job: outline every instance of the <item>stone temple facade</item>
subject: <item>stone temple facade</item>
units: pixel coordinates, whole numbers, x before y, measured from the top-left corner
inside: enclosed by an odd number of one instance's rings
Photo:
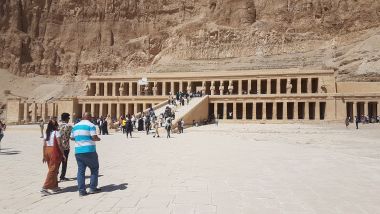
[[[380,115],[380,82],[336,82],[336,73],[331,70],[314,70],[284,69],[282,70],[251,70],[207,72],[155,73],[147,73],[134,76],[92,76],[87,79],[86,96],[70,97],[54,100],[44,103],[31,103],[20,98],[9,98],[7,109],[7,122],[15,124],[33,123],[42,118],[46,121],[50,116],[59,116],[63,112],[69,112],[74,117],[80,117],[86,110],[96,117],[109,115],[114,119],[126,114],[138,114],[152,107],[157,110],[165,106],[169,97],[180,91],[190,93],[201,92],[204,96],[198,100],[196,104],[187,107],[177,119],[183,118],[187,124],[194,120],[201,121],[216,115],[221,121],[273,123],[338,121],[344,121],[346,117],[360,116],[364,115],[372,118]]]

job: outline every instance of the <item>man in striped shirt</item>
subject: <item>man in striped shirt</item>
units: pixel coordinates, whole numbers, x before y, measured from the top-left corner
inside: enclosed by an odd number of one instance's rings
[[[100,188],[97,188],[98,182],[99,167],[98,156],[96,150],[96,146],[95,141],[100,141],[99,137],[96,134],[96,129],[95,125],[90,122],[91,116],[89,112],[84,113],[81,121],[74,126],[71,133],[71,137],[75,142],[75,156],[77,161],[78,169],[77,178],[79,194],[80,196],[84,196],[88,194],[92,194],[100,192]],[[91,171],[90,185],[90,189],[88,193],[87,193],[85,185],[85,175],[86,167],[89,167]]]

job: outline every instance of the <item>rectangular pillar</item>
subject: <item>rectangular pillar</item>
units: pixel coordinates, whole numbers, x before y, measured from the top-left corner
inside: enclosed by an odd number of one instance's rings
[[[94,118],[95,112],[95,104],[93,103],[91,103],[91,114]]]
[[[309,102],[305,102],[305,111],[304,109],[305,113],[304,118],[305,120],[309,120]]]
[[[238,80],[238,94],[241,95],[242,95],[242,80]]]
[[[183,92],[183,81],[180,81],[179,84],[179,92]]]
[[[357,102],[354,101],[353,104],[353,116],[354,118],[352,119],[355,119],[355,116],[359,116],[357,114]]]
[[[44,103],[42,105],[42,116],[41,114],[43,121],[46,121],[47,117],[47,105],[48,104]]]
[[[368,101],[364,101],[364,116],[367,116],[368,114]]]
[[[111,83],[112,87],[111,85],[112,89],[112,96],[116,96],[116,82],[113,82]]]
[[[86,103],[83,103],[82,106],[82,115],[79,116],[81,116],[86,112],[86,108],[84,107],[86,107]],[[53,115],[54,117],[54,114]]]
[[[96,82],[96,89],[95,96],[99,96],[100,94],[100,86],[99,82]]]
[[[214,115],[215,119],[218,119],[218,113],[217,109],[218,103],[214,103]]]
[[[377,116],[380,116],[380,101],[378,101],[377,104]]]
[[[267,95],[271,94],[271,79],[267,79],[267,90],[266,94],[269,94]]]
[[[255,112],[256,110],[256,103],[254,102],[252,102],[252,120],[255,120],[256,116]]]
[[[261,79],[257,79],[257,94],[261,94]]]
[[[166,95],[166,82],[162,82],[162,93],[160,94],[165,95]]]
[[[320,120],[320,103],[318,102],[316,102],[315,111],[315,120]]]
[[[248,83],[247,92],[248,96],[251,92],[252,85],[251,84],[251,79],[248,79]]]
[[[242,115],[242,119],[245,120],[246,120],[246,114],[247,116],[246,111],[246,102],[243,102],[242,106],[243,105],[242,111],[243,109]]]
[[[227,119],[227,104],[225,101],[223,104],[223,119]]]
[[[112,111],[112,103],[108,103],[108,111],[107,116],[110,115],[111,117]]]
[[[273,111],[272,120],[277,120],[277,103],[275,102],[273,102],[273,109],[272,107]]]
[[[283,120],[288,120],[287,113],[287,102],[283,102]]]
[[[237,110],[236,105],[237,107],[236,102],[233,102],[233,120],[236,120],[237,119],[236,115],[237,117]]]
[[[266,110],[266,102],[262,102],[262,119],[265,120],[267,119]]]
[[[130,97],[133,96],[133,82],[128,82],[129,90],[129,95]]]
[[[281,79],[276,79],[276,94],[280,94],[281,90]]]
[[[293,112],[293,116],[294,120],[298,120],[299,119],[298,114],[298,102],[295,101],[294,104]],[[298,94],[298,91],[297,92]]]
[[[138,109],[137,106],[138,108],[138,104],[136,103],[134,103],[134,109],[133,114],[137,114],[138,112],[137,113]]]
[[[172,81],[170,82],[170,86],[171,88],[170,89],[171,95],[175,95],[174,86],[174,82]]]
[[[32,111],[31,120],[32,123],[36,123],[37,121],[37,104],[34,102],[33,101],[31,108]]]
[[[116,105],[116,117],[118,120],[121,115],[120,108],[121,106],[120,105],[122,104],[118,103]]]
[[[103,103],[100,103],[99,106],[99,117],[103,116]]]
[[[301,78],[297,78],[297,94],[301,94]]]
[[[108,96],[108,82],[104,82],[104,96]]]
[[[311,88],[312,82],[311,80],[313,79],[309,78],[307,80],[307,93],[311,93],[312,92]]]

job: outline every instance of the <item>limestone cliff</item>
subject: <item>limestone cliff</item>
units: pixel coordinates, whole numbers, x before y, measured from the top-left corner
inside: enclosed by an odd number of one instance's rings
[[[333,68],[339,71],[339,78],[343,80],[379,80],[380,56],[380,0],[375,0],[0,0],[0,67],[22,76],[45,75],[83,75],[96,73],[129,72],[147,71],[151,72],[229,69],[255,69],[297,67]]]

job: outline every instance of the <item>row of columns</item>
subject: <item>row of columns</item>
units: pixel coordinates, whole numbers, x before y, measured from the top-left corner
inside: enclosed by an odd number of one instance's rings
[[[36,102],[31,103],[25,102],[21,105],[23,105],[23,112],[20,112],[20,115],[22,115],[21,120],[28,122],[36,123],[40,119],[44,119],[42,120],[46,121],[51,117],[57,117],[58,111],[58,105],[55,103],[34,103]]]
[[[258,102],[223,102],[223,115],[218,115],[225,119],[229,118],[228,117],[227,104],[233,104],[232,110],[233,110],[231,119],[236,120],[237,118],[237,103],[242,103],[242,120],[247,120],[247,104],[252,104],[252,120],[254,120],[256,115],[257,104],[262,104],[262,109],[261,114],[263,120],[270,118],[273,120],[277,120],[277,114],[278,110],[277,107],[277,103],[282,103],[282,120],[288,120],[288,114],[287,103],[293,103],[293,120],[298,120],[298,107],[298,103],[304,103],[304,115],[303,119],[305,120],[309,119],[309,103],[315,103],[314,110],[314,120],[320,120],[320,103],[327,103],[325,102],[270,102]],[[268,117],[266,109],[266,104],[269,103],[273,104],[272,107],[272,117]],[[214,103],[214,116],[218,114],[218,105],[220,103]],[[324,114],[328,113],[325,110]]]
[[[123,115],[125,115],[129,113],[134,114],[136,114],[156,105],[155,103],[82,103],[81,110],[82,114],[83,113],[87,111],[89,112],[94,116],[106,116],[110,115],[113,117],[117,117],[117,118]],[[107,109],[106,115],[103,115],[103,112],[105,105]],[[113,110],[112,106],[116,104],[116,108],[114,113],[113,115]],[[96,111],[95,105],[98,105],[99,107],[98,111]],[[129,105],[133,105],[133,109],[129,109]],[[121,110],[123,105],[124,107],[124,111]],[[139,106],[143,107],[139,110],[138,108]],[[90,106],[90,108],[89,109],[86,107]]]
[[[278,78],[274,79],[258,79],[236,80],[228,80],[228,86],[223,85],[226,80],[199,81],[186,81],[187,87],[185,91],[183,91],[183,87],[184,81],[170,81],[170,91],[172,95],[178,92],[178,91],[174,90],[174,84],[179,82],[179,91],[187,92],[190,93],[196,91],[192,91],[192,83],[197,82],[202,82],[202,91],[204,94],[208,91],[211,91],[210,95],[215,95],[217,90],[219,94],[223,95],[226,88],[231,95],[234,88],[233,81],[238,82],[237,86],[238,88],[238,95],[243,95],[243,81],[247,81],[247,89],[248,95],[252,88],[252,81],[257,81],[257,93],[260,94],[262,85],[261,84],[262,80],[266,80],[266,94],[270,94],[271,90],[272,80],[276,80],[276,94],[280,94],[281,88],[281,80],[286,80],[286,92],[287,94],[291,93],[292,85],[291,80],[297,79],[297,88],[296,93],[299,94],[301,93],[302,85],[302,79],[307,79],[307,86],[306,93],[312,93],[312,79],[319,79],[317,78]],[[108,83],[112,84],[110,96],[116,96],[118,89],[119,95],[124,96],[124,95],[131,96],[135,94],[140,97],[141,93],[141,89],[139,85],[135,82],[130,81],[128,84],[128,94],[124,94],[124,82],[103,82],[103,93],[100,92],[100,82],[95,82],[95,96],[108,96]],[[166,86],[168,81],[162,81],[161,93],[158,93],[157,80],[150,89],[150,85],[143,86],[144,91],[148,90],[152,90],[153,94],[152,95],[156,96],[157,94],[166,95]],[[133,84],[137,85],[136,93],[133,93]],[[206,82],[211,82],[210,86],[207,88]],[[216,82],[219,82],[219,88],[216,88]],[[116,88],[117,83],[120,84],[120,88]],[[90,90],[91,86],[87,89]]]
[[[380,115],[380,102],[364,101],[351,101],[353,102],[349,102],[353,104],[352,107],[353,116],[360,116],[362,115],[357,115],[358,109],[358,105],[359,103],[363,103],[364,104],[363,111],[364,116],[367,116],[369,113],[369,103],[376,103],[377,107],[377,115]]]

